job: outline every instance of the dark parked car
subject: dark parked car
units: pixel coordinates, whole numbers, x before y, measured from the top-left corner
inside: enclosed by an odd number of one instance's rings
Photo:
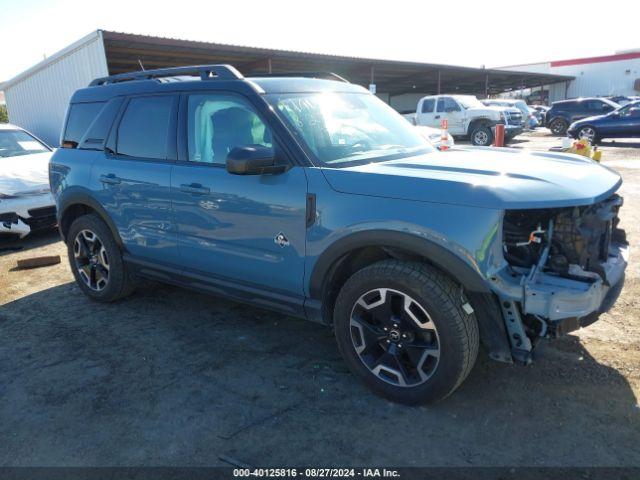
[[[636,101],[607,114],[590,117],[577,121],[571,124],[568,130],[568,134],[574,138],[587,138],[593,142],[596,142],[603,138],[617,138],[640,137],[640,101]]]
[[[72,271],[80,290],[94,301],[112,302],[133,292],[137,277],[147,277],[220,295],[332,326],[344,361],[356,377],[388,399],[408,403],[440,400],[455,391],[472,369],[481,343],[493,360],[528,364],[539,339],[555,337],[592,323],[618,298],[628,260],[624,231],[618,228],[620,175],[590,160],[572,155],[522,154],[513,149],[469,148],[438,152],[416,129],[368,90],[344,81],[297,77],[244,77],[231,66],[215,65],[142,71],[98,79],[72,95],[60,144],[50,163],[50,180]]]
[[[620,107],[620,105],[604,98],[581,98],[579,99],[567,100],[554,102],[546,115],[546,125],[554,135],[564,136],[572,123],[583,118],[606,114]]]

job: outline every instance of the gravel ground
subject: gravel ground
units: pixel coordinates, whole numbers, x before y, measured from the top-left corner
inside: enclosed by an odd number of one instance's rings
[[[20,251],[0,251],[0,466],[206,466],[225,465],[220,456],[255,466],[313,465],[472,466],[640,466],[640,300],[640,266],[632,259],[623,293],[615,308],[594,325],[543,346],[534,365],[527,367],[499,364],[481,356],[469,378],[455,394],[437,406],[412,408],[389,403],[370,394],[347,372],[328,328],[177,288],[153,284],[146,285],[133,296],[117,304],[101,305],[87,301],[73,282],[65,257],[65,248],[53,231],[22,241]],[[624,176],[622,221],[635,254],[640,244],[640,141],[605,142],[602,161]],[[60,265],[23,271],[14,270],[17,258],[53,254],[64,256]],[[514,147],[545,150],[560,142],[543,131],[518,137]]]

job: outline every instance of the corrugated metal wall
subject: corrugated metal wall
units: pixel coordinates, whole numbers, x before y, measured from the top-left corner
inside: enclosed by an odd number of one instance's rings
[[[97,32],[83,42],[49,63],[45,62],[42,68],[36,70],[5,89],[5,95],[10,122],[29,130],[52,146],[58,146],[60,133],[70,97],[79,88],[86,87],[94,78],[109,75],[101,32]]]
[[[537,64],[524,65],[513,67],[503,67],[503,69],[574,76],[575,80],[569,81],[568,90],[564,83],[549,86],[550,98],[551,102],[568,98],[588,97],[593,96],[636,95],[640,93],[634,89],[634,82],[640,78],[640,58],[622,60],[561,66],[553,66],[549,62]]]

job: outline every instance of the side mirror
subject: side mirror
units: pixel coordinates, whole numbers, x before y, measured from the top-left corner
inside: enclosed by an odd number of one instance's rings
[[[618,111],[616,109],[609,114],[613,117],[618,117],[620,115]]]
[[[274,150],[270,148],[259,145],[251,145],[249,146],[235,147],[229,153],[226,160],[226,168],[229,173],[239,175],[252,175],[275,174],[282,173],[287,170],[287,165],[277,165]]]

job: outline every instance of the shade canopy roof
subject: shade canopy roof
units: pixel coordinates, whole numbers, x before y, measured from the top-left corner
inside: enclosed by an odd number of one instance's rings
[[[537,87],[571,80],[575,77],[548,74],[520,72],[425,63],[374,59],[240,46],[102,31],[109,73],[114,74],[138,70],[141,64],[147,69],[190,65],[227,63],[232,65],[246,76],[252,76],[269,73],[306,72],[334,72],[350,81],[365,86],[375,82],[377,92],[395,95],[406,93],[467,93],[481,96],[524,88]]]

